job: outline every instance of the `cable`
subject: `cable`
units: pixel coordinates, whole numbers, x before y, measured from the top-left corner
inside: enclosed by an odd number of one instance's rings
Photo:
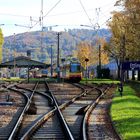
[[[57,5],[63,0],[59,0],[47,13],[43,16],[43,18],[46,17]],[[36,22],[28,31],[28,32],[37,25],[40,21],[40,20]]]
[[[47,14],[42,17],[46,17],[57,5],[63,0],[59,0],[47,13]]]
[[[31,16],[23,15],[19,15],[6,13],[0,13],[0,15],[8,16],[12,16],[19,17],[29,18]]]
[[[88,19],[93,27],[94,27],[93,23],[91,21],[90,17],[88,15],[88,13],[87,13],[85,8],[81,1],[82,0],[79,0],[81,6],[85,13],[88,18]]]
[[[81,13],[80,9],[79,11],[73,11],[65,13],[61,13],[53,15],[49,15],[48,17],[55,16],[59,16],[63,15],[61,16],[65,15],[69,15],[79,13]],[[93,9],[89,9],[86,11],[93,11]]]

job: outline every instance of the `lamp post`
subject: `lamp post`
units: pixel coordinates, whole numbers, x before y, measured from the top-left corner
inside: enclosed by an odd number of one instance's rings
[[[88,58],[85,58],[86,66],[86,85],[87,83],[88,72],[87,69],[87,64],[89,60]]]

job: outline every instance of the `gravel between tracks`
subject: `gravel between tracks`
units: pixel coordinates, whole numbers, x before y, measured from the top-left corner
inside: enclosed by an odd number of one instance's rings
[[[117,134],[116,134],[114,129],[112,125],[111,119],[109,115],[110,107],[112,100],[113,94],[113,90],[110,91],[104,96],[96,107],[92,112],[92,116],[91,114],[88,121],[88,139],[91,140],[119,140],[119,138]]]

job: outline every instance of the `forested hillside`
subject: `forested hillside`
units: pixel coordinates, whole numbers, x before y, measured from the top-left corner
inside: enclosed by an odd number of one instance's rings
[[[50,63],[51,51],[51,45],[53,50],[53,57],[55,62],[57,51],[57,42],[58,44],[57,32],[51,31],[47,31],[42,33],[41,31],[37,31],[35,32],[28,32],[20,34],[12,35],[14,36],[5,37],[4,41],[3,50],[3,62],[7,61],[12,60],[14,56],[17,57],[17,56],[26,55],[27,50],[31,50],[31,58],[35,60],[41,61],[46,63]],[[110,31],[106,29],[102,29],[98,31],[98,37],[96,32],[92,30],[82,29],[69,29],[68,31],[62,32],[61,32],[59,44],[60,44],[60,57],[66,57],[69,55],[73,55],[74,50],[76,50],[78,44],[83,41],[87,41],[87,42],[92,44],[93,46],[97,46],[97,40],[100,38],[104,37],[107,41],[109,40],[111,35]]]

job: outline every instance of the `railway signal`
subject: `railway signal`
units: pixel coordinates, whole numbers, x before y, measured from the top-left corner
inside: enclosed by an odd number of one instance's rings
[[[88,75],[87,68],[87,64],[89,60],[88,58],[85,58],[86,66],[86,85],[87,83],[87,79]]]

